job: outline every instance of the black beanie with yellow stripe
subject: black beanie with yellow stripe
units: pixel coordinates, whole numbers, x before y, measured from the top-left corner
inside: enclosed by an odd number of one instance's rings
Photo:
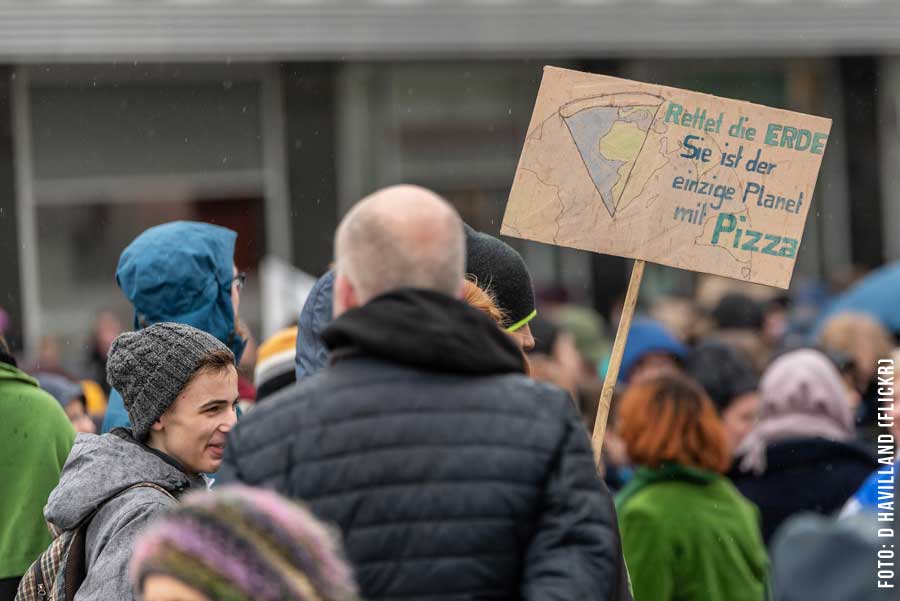
[[[534,293],[530,274],[522,256],[508,244],[493,236],[475,230],[464,223],[466,238],[467,256],[466,273],[474,278],[479,287],[492,293],[498,306],[504,311],[506,318],[504,325],[508,331],[513,332],[525,326],[537,315]]]

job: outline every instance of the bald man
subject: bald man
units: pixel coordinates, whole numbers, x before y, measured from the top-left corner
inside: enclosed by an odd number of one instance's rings
[[[379,191],[360,202],[346,216],[337,229],[335,240],[336,274],[333,305],[335,317],[389,291],[405,288],[415,288],[439,292],[452,297],[461,297],[464,278],[465,244],[462,221],[454,209],[437,195],[425,189],[413,186],[395,186]]]
[[[363,597],[368,600],[543,599],[630,599],[613,504],[595,469],[589,439],[566,392],[525,377],[522,355],[516,343],[485,314],[461,302],[466,245],[462,223],[456,211],[435,193],[409,185],[384,189],[360,201],[343,219],[335,236],[334,320],[321,336],[331,353],[328,367],[273,396],[232,429],[219,478],[270,488],[307,503],[320,518],[339,527]]]

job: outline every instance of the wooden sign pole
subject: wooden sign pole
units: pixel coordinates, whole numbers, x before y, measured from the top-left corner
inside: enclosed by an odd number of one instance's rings
[[[596,465],[600,468],[602,446],[612,398],[637,301],[639,291],[645,267],[645,261],[637,258],[634,263],[609,363],[605,378],[597,413],[592,439],[592,444]]]

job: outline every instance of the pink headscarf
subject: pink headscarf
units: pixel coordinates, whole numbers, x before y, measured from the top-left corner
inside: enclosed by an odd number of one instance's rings
[[[853,416],[846,389],[836,368],[823,353],[810,349],[801,349],[783,355],[771,363],[763,375],[760,386],[759,422],[738,448],[737,454],[743,457],[740,464],[741,470],[760,474],[766,469],[766,449],[771,443],[790,438],[809,438],[818,437],[836,441],[846,441],[853,437]]]

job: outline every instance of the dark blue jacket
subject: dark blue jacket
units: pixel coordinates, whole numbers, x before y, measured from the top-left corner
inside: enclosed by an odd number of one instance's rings
[[[298,320],[298,332],[295,357],[296,369],[296,378],[298,382],[322,369],[327,364],[327,349],[321,338],[321,334],[332,321],[333,301],[333,290],[335,275],[334,270],[329,270],[316,283],[310,292],[303,307]]]
[[[237,234],[232,230],[206,223],[177,221],[150,228],[137,237],[122,253],[116,271],[117,283],[135,310],[134,325],[135,330],[160,322],[174,322],[190,325],[211,334],[227,345],[239,359],[246,343],[235,331],[235,318],[231,298],[234,263],[234,251]],[[106,433],[116,427],[131,427],[120,394],[112,389],[102,431]]]
[[[319,517],[340,527],[365,599],[461,600],[466,599],[604,600],[630,599],[612,500],[596,471],[588,436],[566,392],[523,376],[523,357],[515,344],[486,315],[458,301],[433,292],[405,290],[386,294],[336,319],[322,335],[331,352],[332,363],[317,374],[282,391],[247,415],[230,434],[220,479],[271,488],[307,503]]]
[[[757,505],[760,511],[763,537],[768,546],[773,535],[787,518],[803,512],[813,512],[824,515],[837,513],[878,465],[873,455],[866,449],[854,443],[833,441],[820,438],[798,438],[774,442],[766,448],[766,470],[760,475],[739,470],[742,457],[738,457],[729,476],[742,494]]]

